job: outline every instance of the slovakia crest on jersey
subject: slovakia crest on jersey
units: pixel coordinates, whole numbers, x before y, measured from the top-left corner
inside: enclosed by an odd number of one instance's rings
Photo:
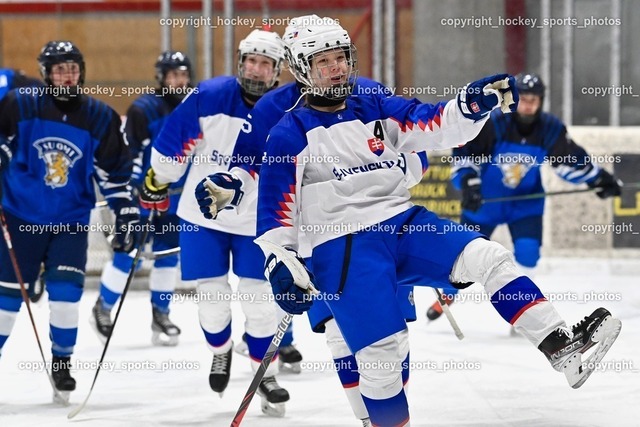
[[[83,154],[78,147],[69,141],[62,138],[52,137],[48,137],[37,140],[32,144],[38,149],[39,157],[44,160],[46,172],[44,178],[46,185],[55,188],[64,187],[68,182],[69,171],[78,159],[82,158]]]
[[[367,140],[369,148],[372,152],[378,156],[380,156],[384,151],[384,144],[380,138],[376,137]]]

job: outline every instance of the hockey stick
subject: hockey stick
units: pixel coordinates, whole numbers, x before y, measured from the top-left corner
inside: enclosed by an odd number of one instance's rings
[[[55,387],[55,383],[51,374],[47,368],[46,369],[47,364],[42,345],[36,326],[29,298],[19,266],[6,221],[2,206],[0,203],[0,224],[5,241],[7,245],[8,251],[14,271],[20,287],[20,291],[22,298],[26,305],[27,310],[43,362],[43,369],[46,374],[53,389],[56,399],[68,405],[68,399],[61,394]],[[1,198],[1,192],[0,190],[0,200]]]
[[[523,200],[536,199],[552,196],[589,192],[592,192],[601,189],[601,186],[592,188],[569,190],[554,191],[550,192],[545,192],[529,194],[514,196],[483,199],[483,203],[506,202]],[[640,188],[640,182],[633,183],[625,184],[621,188]]]
[[[112,336],[119,317],[120,312],[126,296],[135,274],[137,265],[141,256],[142,250],[135,250],[135,254],[133,258],[132,264],[125,286],[121,295],[119,304],[113,321],[111,330],[108,336],[105,344],[89,391],[83,403],[73,410],[67,415],[67,419],[71,419],[80,413],[86,405],[90,397],[93,390],[109,345]],[[140,246],[145,244],[149,234],[149,229],[155,215],[155,210],[151,210],[149,215],[149,219],[142,236]]]
[[[451,312],[448,305],[445,300],[442,294],[438,288],[432,288],[437,296],[438,302],[441,306],[444,313],[452,327],[455,333],[456,337],[461,341],[464,337],[464,336],[456,321]]]
[[[289,325],[293,318],[292,314],[287,313],[286,317],[283,317],[274,336],[248,389],[231,423],[230,427],[236,427],[240,425],[245,414],[267,370],[274,356]]]

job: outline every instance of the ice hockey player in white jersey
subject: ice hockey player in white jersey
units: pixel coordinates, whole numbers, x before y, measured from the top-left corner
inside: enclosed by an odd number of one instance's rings
[[[182,279],[197,281],[199,319],[208,347],[214,353],[209,379],[211,390],[222,394],[228,385],[233,348],[231,329],[231,300],[239,300],[246,318],[245,332],[252,368],[257,369],[276,331],[276,307],[263,271],[264,255],[254,242],[256,226],[256,200],[244,200],[245,212],[228,211],[220,212],[215,222],[202,217],[193,190],[204,177],[217,172],[228,172],[236,140],[246,125],[244,120],[257,100],[276,85],[284,58],[284,51],[280,37],[274,32],[255,30],[239,43],[238,56],[238,75],[217,77],[201,82],[170,116],[152,147],[151,164],[141,190],[142,207],[166,206],[167,184],[178,181],[186,172],[187,176],[177,212],[181,220],[180,238]],[[289,400],[289,393],[277,384],[274,376],[278,366],[274,362],[260,385],[258,392],[263,398],[263,411],[275,415],[284,414],[284,402]],[[239,278],[238,291],[233,292],[229,283],[230,255],[233,261],[231,268]],[[241,197],[239,193],[232,203],[237,204]]]
[[[622,323],[601,307],[570,328],[536,285],[516,267],[512,253],[478,233],[463,229],[410,202],[409,192],[401,183],[405,176],[394,166],[399,152],[455,147],[477,136],[493,108],[514,112],[518,101],[514,77],[502,73],[467,84],[454,100],[431,105],[395,97],[382,99],[349,97],[351,75],[356,72],[354,52],[348,33],[338,25],[308,25],[289,46],[296,78],[307,85],[306,107],[289,112],[271,131],[261,171],[258,195],[258,240],[265,248],[270,282],[277,302],[288,312],[298,314],[308,310],[312,303],[307,290],[310,283],[299,280],[304,264],[297,255],[299,228],[313,224],[340,225],[339,232],[311,234],[313,282],[320,291],[337,296],[327,301],[339,327],[360,368],[360,390],[373,426],[405,426],[411,422],[400,369],[388,369],[389,365],[401,367],[409,350],[408,331],[395,297],[397,285],[407,278],[418,279],[413,283],[442,287],[466,287],[476,282],[482,284],[498,313],[544,354],[554,369],[563,372],[572,388],[581,386],[618,336]],[[276,255],[268,248],[275,245],[288,249],[290,256]],[[333,162],[303,162],[308,158],[332,155]],[[583,365],[582,354],[594,346],[594,351]]]

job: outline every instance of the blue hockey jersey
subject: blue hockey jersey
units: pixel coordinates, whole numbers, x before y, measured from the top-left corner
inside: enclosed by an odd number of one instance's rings
[[[481,188],[483,198],[507,197],[544,192],[540,170],[542,164],[549,164],[562,179],[575,184],[593,182],[601,169],[591,161],[585,150],[570,139],[563,123],[553,115],[542,112],[537,123],[525,132],[518,125],[513,115],[494,110],[490,119],[477,137],[462,147],[453,150],[454,162],[452,169],[452,182],[459,190],[462,186],[462,178],[469,174],[480,176],[482,181]],[[542,215],[544,207],[544,198],[484,204],[477,212],[464,211],[465,216],[478,224],[508,222],[531,216]]]
[[[4,183],[3,208],[28,222],[39,224],[87,224],[96,200],[94,181],[98,184],[105,198],[113,209],[123,199],[132,200],[128,185],[132,168],[130,153],[120,131],[121,122],[118,114],[105,103],[83,95],[78,102],[62,106],[51,95],[25,95],[13,90],[0,103],[0,143],[8,144],[13,154],[13,158],[3,175]]]

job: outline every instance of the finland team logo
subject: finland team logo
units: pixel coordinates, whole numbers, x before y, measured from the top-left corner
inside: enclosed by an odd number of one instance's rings
[[[512,189],[516,188],[532,167],[536,164],[536,160],[535,156],[521,153],[504,153],[497,156],[496,163],[503,175],[502,181],[505,186]]]
[[[79,148],[69,141],[61,138],[51,137],[36,140],[33,144],[38,150],[39,156],[45,162],[46,173],[44,177],[46,185],[55,188],[64,187],[68,182],[69,169],[83,156]]]

